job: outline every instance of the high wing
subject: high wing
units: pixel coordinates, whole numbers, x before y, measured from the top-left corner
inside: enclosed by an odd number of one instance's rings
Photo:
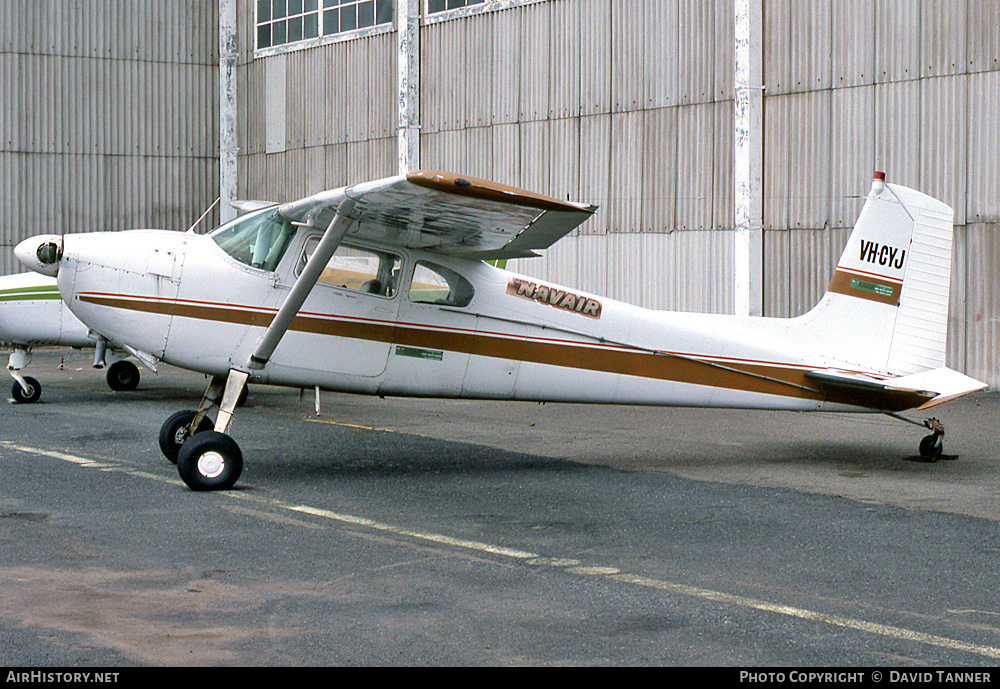
[[[356,203],[351,214],[355,223],[348,236],[410,248],[421,249],[472,259],[493,260],[536,256],[536,251],[547,248],[589,218],[598,207],[561,201],[479,179],[432,171],[415,171],[403,175],[324,192],[279,206],[279,213],[295,223],[320,228],[328,228],[342,202],[349,197]]]
[[[348,236],[470,258],[491,260],[535,256],[534,250],[546,248],[594,214],[596,207],[564,202],[486,181],[439,172],[419,171],[325,192],[278,206],[279,213],[296,225],[324,229],[321,239],[251,355],[245,369],[231,369],[223,391],[219,381],[222,398],[215,430],[225,432],[250,371],[264,368],[337,247]]]

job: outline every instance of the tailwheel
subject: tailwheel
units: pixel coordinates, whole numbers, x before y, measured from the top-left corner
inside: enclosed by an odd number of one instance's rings
[[[41,387],[38,381],[32,377],[28,376],[24,376],[19,380],[15,380],[12,387],[12,395],[15,403],[22,404],[34,403],[39,400],[41,393]]]
[[[214,428],[214,424],[207,416],[203,416],[196,429],[192,431],[191,425],[197,412],[192,410],[184,410],[171,415],[162,426],[159,433],[159,444],[162,454],[172,463],[177,463],[180,450],[184,443],[197,433],[210,431]]]
[[[922,439],[919,445],[919,453],[922,458],[929,461],[937,461],[941,457],[943,450],[943,432],[935,432]]]
[[[919,455],[924,461],[935,462],[943,457],[943,440],[945,432],[944,426],[938,419],[934,418],[926,419],[922,423],[891,412],[884,412],[889,416],[910,424],[924,427],[931,431],[931,434],[923,438],[919,444]],[[947,457],[947,459],[954,459],[954,457]]]
[[[177,461],[178,471],[183,481],[194,491],[223,490],[231,488],[242,474],[243,462],[242,453],[234,440],[225,434],[214,431],[207,431],[193,436],[181,446]]]
[[[132,363],[126,360],[120,360],[110,365],[106,376],[109,387],[115,391],[130,391],[134,390],[138,387],[140,380],[140,373],[138,368]]]

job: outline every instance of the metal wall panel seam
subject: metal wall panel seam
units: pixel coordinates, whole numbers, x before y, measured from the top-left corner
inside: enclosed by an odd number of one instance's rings
[[[967,7],[967,42],[968,72],[974,73],[1000,70],[1000,3],[988,0],[969,0]]]
[[[678,230],[706,230],[712,227],[712,207],[715,134],[714,117],[714,105],[710,103],[698,103],[678,107],[677,136],[676,216],[675,225]]]
[[[924,0],[920,3],[921,23],[920,52],[922,57],[920,73],[921,77],[930,77],[965,73],[967,68],[968,24],[967,20],[969,0]]]
[[[573,117],[580,115],[580,66],[581,58],[580,15],[572,2],[553,3],[551,7],[549,52],[552,65],[549,71],[549,96],[547,118],[554,119]]]
[[[612,0],[592,0],[579,6],[581,47],[580,66],[580,101],[581,115],[591,115],[611,112],[611,103],[612,91],[610,70],[611,60],[611,14]]]
[[[490,14],[494,29],[493,34],[492,61],[494,78],[492,120],[493,124],[511,124],[519,121],[519,113],[521,97],[520,65],[522,53],[521,44],[520,15],[515,12],[506,11]]]
[[[919,11],[914,11],[914,4],[912,0],[881,0],[876,3],[875,22],[875,63],[876,67],[875,78],[876,83],[915,79],[920,76],[920,51],[921,17]]]
[[[714,79],[713,101],[735,100],[735,61],[728,47],[735,45],[736,39],[735,33],[736,17],[735,3],[731,0],[716,0],[714,16],[715,22],[712,51],[715,57],[713,73]]]
[[[677,212],[678,180],[681,175],[681,167],[678,163],[678,114],[682,109],[678,107],[664,107],[646,110],[644,114],[644,155],[642,179],[643,187],[642,194],[643,206],[641,231],[652,233],[670,233],[677,228]]]
[[[600,211],[580,227],[580,234],[606,234],[610,227],[608,210],[612,169],[611,144],[611,116],[607,114],[580,116],[580,143],[579,200],[600,206]]]
[[[1000,71],[974,73],[968,77],[969,104],[967,112],[968,122],[967,189],[966,209],[968,222],[1000,222],[1000,163],[997,159],[1000,154],[1000,119],[996,115],[996,105],[1000,100]]]
[[[678,105],[684,105],[712,100],[714,96],[714,79],[711,69],[705,70],[706,65],[715,65],[716,59],[714,48],[714,12],[715,0],[680,0],[678,14],[678,68],[679,82]]]
[[[966,224],[967,174],[967,162],[970,155],[975,155],[968,149],[968,77],[964,75],[928,78],[920,80],[920,106],[922,115],[920,134],[920,161],[919,188],[924,192],[946,203],[954,209],[954,223],[960,225]]]
[[[831,35],[831,72],[832,84],[834,88],[859,86],[874,83],[875,39],[874,35],[875,13],[875,0],[855,0],[851,2],[832,2]]]
[[[520,62],[520,80],[521,84],[519,110],[520,122],[546,120],[549,116],[551,60],[550,27],[552,2],[532,4],[520,7],[516,10],[520,15],[520,25],[522,58]],[[527,54],[531,59],[524,59]]]
[[[644,52],[645,34],[643,5],[645,0],[618,0],[611,5],[611,57],[610,67],[612,95],[611,100],[612,112],[618,113],[642,110],[645,106]]]
[[[678,0],[646,0],[644,11],[645,18],[644,29],[649,39],[644,42],[644,61],[646,65],[644,82],[645,90],[645,107],[649,109],[661,108],[677,104],[678,100],[679,38],[679,4]]]

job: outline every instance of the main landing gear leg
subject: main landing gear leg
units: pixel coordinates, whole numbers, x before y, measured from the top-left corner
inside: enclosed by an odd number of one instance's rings
[[[214,376],[198,408],[191,418],[186,430],[188,437],[182,440],[177,455],[178,471],[183,481],[193,490],[224,490],[232,487],[242,473],[243,463],[242,453],[234,440],[228,435],[235,409],[239,402],[249,376],[247,372],[232,369],[226,379]],[[205,413],[214,403],[218,403],[219,411],[213,430],[201,430],[201,425],[206,418]],[[199,428],[198,432],[191,434],[189,428]]]
[[[41,393],[41,386],[35,378],[21,375],[20,371],[31,362],[31,348],[15,347],[9,357],[8,370],[15,382],[12,387],[12,397],[16,404],[34,403],[39,400]]]
[[[922,422],[918,422],[904,417],[894,413],[888,413],[888,415],[899,420],[915,425],[924,427],[931,431],[931,434],[923,438],[919,445],[919,451],[920,457],[926,461],[935,462],[942,458],[943,452],[943,441],[945,433],[945,429],[942,423],[938,419],[934,418],[927,419]]]
[[[213,377],[196,410],[186,410],[178,412],[170,416],[161,427],[159,435],[159,444],[162,453],[170,462],[176,464],[181,446],[197,433],[213,430],[214,422],[207,416],[207,412],[218,403],[224,391],[225,378]]]

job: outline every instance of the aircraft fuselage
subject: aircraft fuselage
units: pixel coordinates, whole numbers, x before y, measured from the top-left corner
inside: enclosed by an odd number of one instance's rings
[[[393,292],[368,293],[353,285],[318,282],[265,368],[250,374],[254,382],[382,395],[815,410],[859,409],[829,398],[803,376],[832,364],[787,337],[796,319],[768,319],[653,311],[502,270],[485,263],[418,250],[352,243],[393,259]],[[279,264],[271,271],[236,261],[209,236],[150,230],[65,236],[58,282],[69,308],[93,328],[170,364],[219,376],[244,365],[293,284],[312,236],[306,229],[296,232]],[[428,266],[460,274],[472,289],[471,300],[464,304],[436,298],[422,271]]]

